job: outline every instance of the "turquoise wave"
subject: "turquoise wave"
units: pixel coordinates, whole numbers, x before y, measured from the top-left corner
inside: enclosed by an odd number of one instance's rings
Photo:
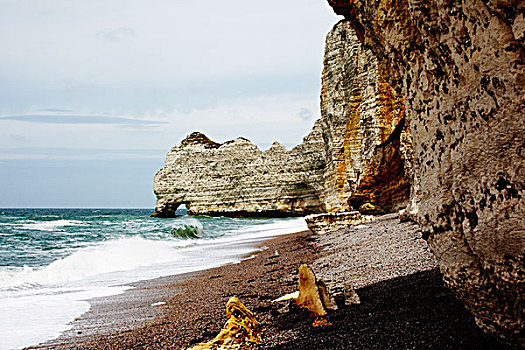
[[[202,231],[202,229],[196,226],[188,225],[184,225],[180,227],[176,227],[172,228],[170,233],[173,237],[177,238],[188,239],[198,239],[203,238]]]

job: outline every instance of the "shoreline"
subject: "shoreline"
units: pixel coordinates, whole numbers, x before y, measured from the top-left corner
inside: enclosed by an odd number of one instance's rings
[[[442,278],[416,226],[408,223],[400,223],[396,215],[385,215],[372,223],[317,236],[308,231],[278,236],[259,244],[268,248],[256,252],[240,262],[185,275],[170,276],[136,283],[135,288],[115,297],[114,301],[104,298],[88,312],[74,322],[74,328],[63,336],[28,349],[147,349],[183,349],[211,339],[219,332],[225,321],[225,305],[230,296],[235,296],[254,313],[261,327],[263,342],[253,349],[397,349],[401,348],[450,349],[507,349],[477,328],[473,318],[443,285]],[[329,315],[334,326],[324,330],[312,329],[309,315],[277,312],[272,300],[297,289],[297,269],[303,263],[310,264],[318,276],[325,278],[331,289],[346,281],[353,283],[361,299],[361,304],[342,308]],[[104,307],[114,320],[104,317]],[[159,301],[167,304],[151,306]]]
[[[89,310],[69,323],[73,326],[58,337],[27,347],[23,349],[66,349],[77,348],[79,345],[100,337],[114,333],[125,333],[147,324],[167,311],[163,304],[159,304],[170,298],[174,294],[178,293],[177,289],[171,287],[176,284],[192,278],[203,271],[198,271],[166,276],[134,282],[124,285],[130,288],[119,294],[94,298],[85,300],[91,305]]]
[[[104,348],[111,349],[115,347],[103,347],[97,343],[102,339],[110,338],[116,335],[122,335],[155,325],[158,320],[173,310],[170,304],[170,299],[176,298],[193,284],[195,279],[200,280],[211,273],[210,281],[216,279],[217,274],[213,275],[214,271],[237,266],[254,259],[260,254],[274,247],[273,241],[287,240],[296,235],[304,236],[310,235],[310,231],[303,231],[293,233],[281,234],[268,238],[256,244],[251,252],[238,255],[240,261],[197,271],[159,277],[151,279],[147,279],[122,285],[132,287],[119,294],[86,300],[91,306],[89,310],[71,322],[72,328],[62,333],[59,337],[26,347],[23,349],[63,349],[90,348],[95,349]],[[218,311],[218,325],[222,327],[226,302],[225,301]]]

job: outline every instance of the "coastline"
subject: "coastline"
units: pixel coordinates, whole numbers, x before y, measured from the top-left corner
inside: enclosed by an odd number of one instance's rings
[[[72,322],[72,328],[57,338],[23,349],[116,349],[152,346],[159,349],[168,347],[183,348],[213,337],[221,328],[225,321],[224,311],[226,303],[231,295],[237,295],[247,307],[253,310],[257,308],[260,300],[271,300],[266,293],[273,293],[277,298],[283,291],[296,288],[296,281],[290,278],[295,272],[295,257],[302,255],[301,262],[310,263],[318,256],[317,249],[310,238],[310,230],[276,236],[258,244],[258,250],[244,256],[241,261],[205,270],[141,281],[130,284],[133,288],[121,294],[88,300],[92,308]],[[261,267],[265,270],[261,277],[257,275]],[[286,284],[279,285],[284,279],[290,279]],[[286,261],[286,269],[278,272]],[[165,331],[168,326],[177,332]],[[273,258],[276,251],[281,252],[277,258]],[[151,306],[158,303],[166,303],[161,305]],[[271,261],[259,264],[267,259]],[[270,273],[269,279],[264,278]]]
[[[506,349],[476,327],[474,319],[443,285],[442,278],[415,225],[406,223],[400,223],[396,215],[386,215],[373,223],[317,236],[308,231],[275,237],[260,244],[264,248],[240,262],[189,274],[165,277],[133,284],[135,288],[117,296],[95,300],[90,311],[75,321],[73,329],[56,339],[28,349],[109,349],[146,348],[150,349],[185,348],[210,339],[220,330],[225,321],[224,309],[229,297],[236,296],[253,312],[261,325],[263,342],[252,348],[259,349],[395,349],[399,348],[468,349]],[[277,314],[271,300],[297,289],[297,269],[303,263],[311,264],[318,276],[326,278],[331,289],[344,281],[352,282],[361,298],[361,304],[339,309],[330,315],[333,326],[323,331],[311,328],[311,319],[303,314]],[[161,301],[167,304],[151,306]]]

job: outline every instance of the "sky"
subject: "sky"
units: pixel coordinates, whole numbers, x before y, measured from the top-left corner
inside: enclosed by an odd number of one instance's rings
[[[319,115],[319,99],[325,35],[339,19],[324,0],[269,0],[263,1],[217,0],[0,0],[0,167],[0,207],[133,207],[154,208],[153,176],[162,167],[167,151],[193,131],[200,131],[220,143],[243,135],[265,150],[275,139],[290,148],[300,143]]]

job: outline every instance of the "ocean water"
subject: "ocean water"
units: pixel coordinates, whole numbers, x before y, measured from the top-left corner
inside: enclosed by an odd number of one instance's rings
[[[241,257],[254,251],[261,241],[278,235],[301,231],[307,229],[303,218],[257,219],[190,217],[180,210],[181,216],[169,219],[151,218],[149,209],[0,209],[0,349],[17,349],[57,337],[72,326],[68,323],[90,309],[89,299],[122,293],[130,288],[127,284],[141,280],[196,271],[240,261]]]

